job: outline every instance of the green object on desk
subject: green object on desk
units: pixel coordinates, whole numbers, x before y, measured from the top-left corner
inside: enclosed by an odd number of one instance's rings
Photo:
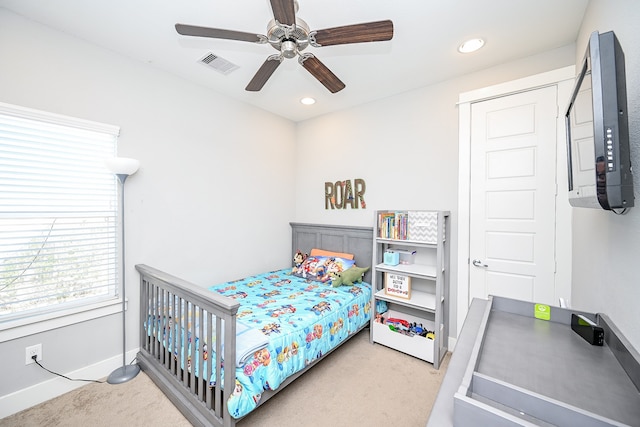
[[[551,314],[551,308],[549,305],[539,304],[535,304],[534,313],[534,317],[538,319],[545,320],[550,320]]]

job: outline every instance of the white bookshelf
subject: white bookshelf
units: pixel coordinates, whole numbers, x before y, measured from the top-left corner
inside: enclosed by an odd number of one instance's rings
[[[383,314],[384,319],[393,318],[405,320],[411,324],[421,325],[436,335],[432,339],[416,334],[412,335],[394,331],[386,324],[380,323],[374,313],[370,330],[372,343],[379,343],[432,363],[437,370],[447,351],[449,292],[449,237],[450,233],[449,212],[443,211],[395,211],[383,210],[375,213],[372,283],[374,291],[372,297],[372,306],[376,309],[378,301],[385,301],[389,311]],[[386,273],[410,277],[411,287],[409,297],[405,298],[389,294],[385,290]],[[392,249],[408,249],[416,252],[414,263],[392,265],[384,263],[384,252]]]

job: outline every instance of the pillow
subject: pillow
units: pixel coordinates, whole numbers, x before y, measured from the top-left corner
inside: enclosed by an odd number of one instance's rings
[[[323,282],[323,283],[332,281],[330,273],[339,273],[353,266],[356,263],[352,260],[339,257],[329,256],[310,256],[305,259],[300,268],[292,270],[292,275],[309,280]]]
[[[310,255],[313,256],[339,257],[348,260],[353,260],[354,258],[354,254],[345,253],[329,251],[321,249],[315,248],[313,250],[312,248]]]

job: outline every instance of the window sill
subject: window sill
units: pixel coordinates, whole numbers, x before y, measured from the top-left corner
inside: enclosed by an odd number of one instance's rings
[[[122,311],[122,299],[109,299],[109,300],[67,309],[23,318],[0,322],[0,343],[66,326],[118,313]]]

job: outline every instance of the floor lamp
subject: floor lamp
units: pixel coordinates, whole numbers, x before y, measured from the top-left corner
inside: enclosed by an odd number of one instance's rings
[[[122,329],[123,327],[122,342],[123,346],[122,353],[122,366],[113,371],[107,378],[107,382],[111,384],[118,384],[126,382],[134,378],[140,372],[140,367],[136,364],[126,365],[126,307],[125,276],[125,229],[124,184],[127,177],[135,173],[139,167],[139,161],[134,159],[116,157],[105,161],[107,168],[116,175],[120,183],[120,208],[122,213],[121,222],[121,244],[122,286]]]

